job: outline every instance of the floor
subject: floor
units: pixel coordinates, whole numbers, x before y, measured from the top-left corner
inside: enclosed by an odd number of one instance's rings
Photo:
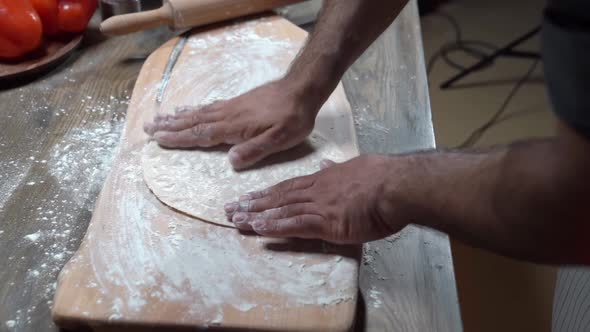
[[[551,331],[551,312],[555,279],[555,269],[511,260],[468,247],[453,240],[452,246],[461,307],[465,331]],[[456,88],[441,90],[438,85],[458,71],[440,60],[435,62],[429,75],[431,104],[438,147],[450,148],[461,146],[470,135],[496,112],[515,84],[527,71],[534,62],[528,59],[504,58],[482,71],[478,72],[459,82]],[[460,26],[464,40],[479,40],[498,45],[503,45],[528,31],[540,23],[544,0],[455,0],[441,6],[438,11],[454,18]],[[532,137],[551,136],[555,123],[545,91],[541,62],[529,79],[517,93],[509,104],[504,115],[499,122],[484,133],[474,146],[481,147],[507,143]],[[454,39],[456,34],[448,18],[439,14],[431,14],[422,18],[422,26],[426,61],[444,44]],[[520,49],[534,51],[539,50],[539,38],[535,37]],[[451,54],[453,60],[463,64],[473,63],[473,59],[459,54]]]

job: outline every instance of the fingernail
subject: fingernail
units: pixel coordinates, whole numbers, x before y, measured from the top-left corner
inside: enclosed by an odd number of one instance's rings
[[[231,164],[234,168],[238,168],[241,161],[241,159],[238,153],[232,150],[230,150],[228,154],[228,157]]]
[[[242,223],[246,220],[247,216],[245,213],[237,213],[233,216],[232,221],[235,223]]]
[[[243,194],[245,195],[241,195],[239,198],[239,201],[250,200],[251,198],[250,194]]]
[[[224,205],[224,208],[225,212],[229,214],[234,213],[237,209],[239,205],[236,203],[228,203]]]

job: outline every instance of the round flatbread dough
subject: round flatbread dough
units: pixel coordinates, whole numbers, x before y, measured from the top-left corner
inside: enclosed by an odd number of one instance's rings
[[[336,161],[342,161],[344,155],[335,144],[328,141],[316,133],[312,133],[304,143],[292,149],[270,157],[254,168],[236,172],[231,166],[227,157],[227,148],[184,150],[162,148],[154,141],[149,142],[143,150],[142,165],[145,182],[155,195],[164,203],[173,208],[190,215],[209,222],[234,227],[233,223],[227,219],[223,208],[225,203],[237,200],[239,196],[251,191],[261,190],[287,179],[310,174],[319,170],[319,164],[322,159],[330,159]]]

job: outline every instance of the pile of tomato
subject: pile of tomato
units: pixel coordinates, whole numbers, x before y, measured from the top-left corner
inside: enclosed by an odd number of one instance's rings
[[[0,58],[18,58],[40,47],[44,37],[53,38],[63,35],[80,33],[85,30],[98,5],[98,0],[0,0]]]

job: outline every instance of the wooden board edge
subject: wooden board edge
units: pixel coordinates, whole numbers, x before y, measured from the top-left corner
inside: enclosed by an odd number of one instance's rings
[[[94,222],[94,216],[93,214],[86,230],[79,247],[76,251],[64,266],[58,275],[56,289],[53,301],[53,307],[51,311],[51,315],[54,322],[59,326],[66,328],[69,326],[75,326],[78,328],[89,324],[80,324],[80,320],[73,319],[69,319],[68,313],[70,313],[69,307],[66,300],[62,300],[60,291],[61,287],[67,277],[67,271],[70,266],[74,264],[76,260],[82,256],[87,249],[89,230]],[[141,69],[137,81],[145,79],[145,73],[142,78],[143,68],[151,65],[152,59],[156,57],[156,52],[166,52],[170,54],[179,37],[175,37],[169,40],[148,56]],[[112,180],[112,174],[110,170],[102,186],[99,194],[94,206],[99,206],[104,198],[104,189]],[[129,123],[126,118],[123,132],[116,146],[120,146],[125,139],[128,130]],[[119,149],[113,160],[112,165],[116,165],[126,151]],[[136,94],[136,86],[132,92],[132,98]],[[163,74],[165,68],[162,66],[160,74]],[[84,322],[88,321],[86,318]]]
[[[108,320],[98,320],[76,315],[79,314],[69,306],[66,299],[61,298],[60,289],[67,277],[66,271],[70,265],[75,264],[75,260],[83,255],[87,249],[89,229],[94,222],[94,216],[90,222],[79,248],[63,267],[58,276],[57,284],[51,316],[54,322],[61,328],[79,330],[106,331],[133,330],[137,329],[142,331],[156,329],[162,329],[178,331],[195,330],[195,326],[151,324],[143,322],[125,321],[118,321],[110,324]],[[340,321],[324,331],[344,332],[352,330],[357,322],[357,309],[360,294],[358,291],[350,301],[353,305],[353,314],[346,319]],[[352,139],[357,155],[360,153],[354,122],[352,108],[341,81],[334,91],[340,89],[346,103],[350,119],[351,119],[349,129],[352,134]],[[148,56],[142,67],[140,73],[144,72],[143,68],[151,65],[151,59],[156,57],[156,52],[165,52],[169,56],[180,37],[173,37]],[[358,245],[358,259],[356,284],[358,290],[360,286],[359,276],[362,260],[362,246]],[[110,171],[102,187],[95,206],[99,205],[103,199],[104,188],[113,180]],[[131,122],[137,119],[127,118],[119,143],[119,147],[126,137]],[[126,151],[121,149],[114,158],[113,165],[122,158]],[[212,330],[243,330],[239,327],[225,327],[221,329],[212,328]],[[310,327],[309,329],[297,329],[305,332],[317,331],[317,328]],[[306,32],[294,24],[286,21],[293,27],[306,34]],[[161,76],[164,72],[165,66],[157,69]],[[144,80],[146,75],[140,75],[136,81]],[[135,86],[133,90],[132,97],[137,95]],[[274,15],[270,15],[266,18],[281,17]],[[195,29],[202,30],[202,27]]]

